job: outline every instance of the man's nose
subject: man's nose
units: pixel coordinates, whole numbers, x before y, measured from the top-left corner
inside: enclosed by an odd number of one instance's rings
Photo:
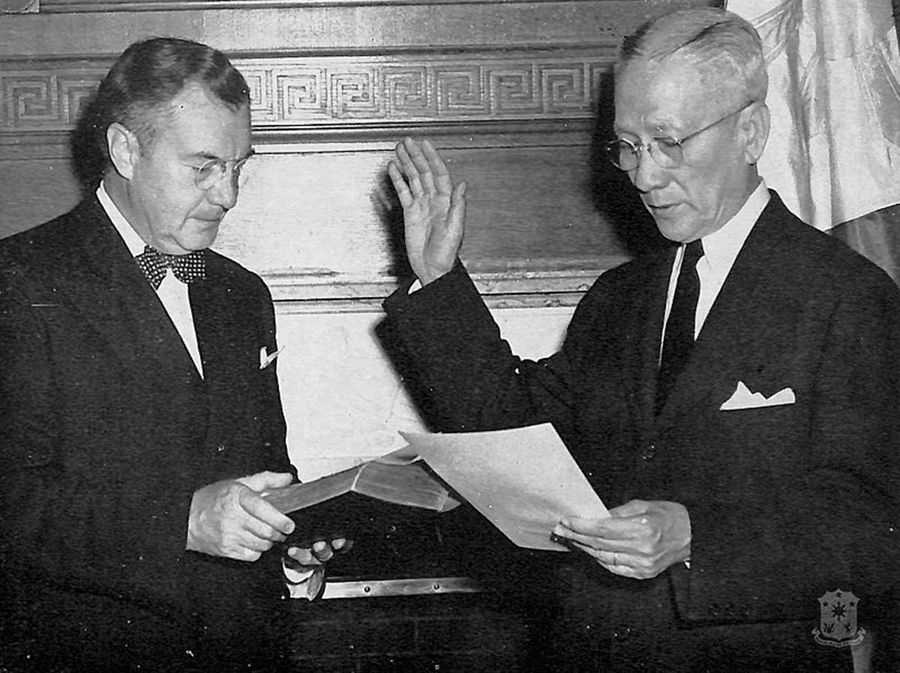
[[[227,170],[222,176],[207,192],[207,197],[210,202],[227,210],[233,208],[236,203],[239,191],[238,178],[236,174],[233,170]]]
[[[652,190],[665,184],[667,180],[666,170],[660,166],[652,155],[653,149],[645,146],[638,152],[636,158],[638,163],[635,169],[628,172],[629,177],[633,185],[641,192],[647,192]]]

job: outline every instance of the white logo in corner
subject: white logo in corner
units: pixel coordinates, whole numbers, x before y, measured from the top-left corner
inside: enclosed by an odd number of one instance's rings
[[[857,617],[859,599],[851,592],[839,590],[827,592],[819,597],[820,615],[819,627],[813,630],[814,640],[819,644],[837,648],[860,644],[866,635],[865,629],[858,628]]]

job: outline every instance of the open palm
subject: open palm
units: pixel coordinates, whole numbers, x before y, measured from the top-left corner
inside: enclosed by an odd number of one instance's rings
[[[420,142],[407,138],[396,146],[396,159],[388,165],[389,175],[400,200],[404,213],[405,243],[409,260],[415,274],[424,285],[452,270],[461,244],[464,231],[465,203],[465,182],[455,186],[444,162],[429,140]]]

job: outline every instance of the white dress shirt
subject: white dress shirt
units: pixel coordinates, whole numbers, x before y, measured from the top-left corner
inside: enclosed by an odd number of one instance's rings
[[[189,298],[188,286],[173,275],[171,269],[167,269],[165,276],[156,292],[163,306],[180,336],[199,374],[203,378],[203,370]],[[145,242],[137,233],[111,199],[102,181],[96,192],[99,201],[134,258],[144,252]]]
[[[702,237],[703,255],[697,263],[700,288],[696,312],[694,332],[695,340],[699,335],[702,327],[738,255],[754,225],[771,197],[764,181],[761,180],[739,211],[717,231]],[[674,297],[678,277],[686,245],[681,245],[677,251],[669,282],[662,339],[665,337],[665,324],[668,320]]]

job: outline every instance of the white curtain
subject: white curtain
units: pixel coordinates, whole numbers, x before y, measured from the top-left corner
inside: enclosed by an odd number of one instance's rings
[[[772,115],[772,131],[760,165],[761,174],[800,218],[823,231],[900,202],[900,53],[891,0],[727,0],[727,8],[749,20],[757,28],[763,40],[770,79],[768,102]]]

